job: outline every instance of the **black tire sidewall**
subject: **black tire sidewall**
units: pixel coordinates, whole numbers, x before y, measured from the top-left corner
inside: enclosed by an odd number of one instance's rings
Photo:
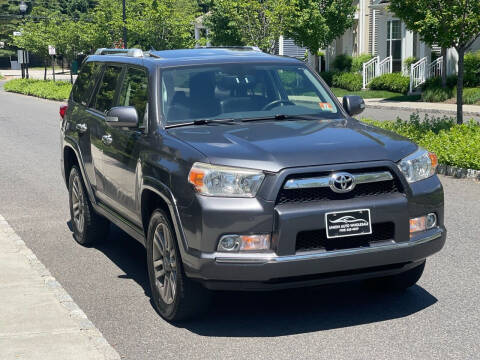
[[[151,296],[155,306],[161,316],[168,320],[175,318],[180,302],[182,287],[183,271],[181,258],[176,239],[175,232],[166,214],[161,210],[157,208],[152,215],[149,223],[148,232],[146,243],[147,255],[147,266],[151,292]],[[161,298],[157,290],[155,276],[153,266],[153,239],[157,226],[161,223],[168,227],[173,237],[173,244],[175,248],[176,254],[175,254],[177,270],[176,283],[176,289],[174,301],[170,304],[166,304]]]
[[[79,189],[82,193],[82,198],[84,209],[89,205],[84,203],[86,202],[83,182],[79,170],[76,166],[73,166],[70,172],[69,181],[69,203],[71,219],[71,222],[73,230],[73,234],[76,241],[81,244],[85,243],[86,218],[84,220],[84,228],[82,232],[77,227],[74,220],[72,199],[73,183],[76,177],[78,177],[81,185]],[[83,215],[85,218],[85,213]]]

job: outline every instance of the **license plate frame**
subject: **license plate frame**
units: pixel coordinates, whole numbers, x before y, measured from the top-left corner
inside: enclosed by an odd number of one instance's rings
[[[372,234],[371,214],[370,209],[354,209],[352,210],[339,211],[326,213],[324,214],[326,234],[328,239],[340,238],[367,235]]]

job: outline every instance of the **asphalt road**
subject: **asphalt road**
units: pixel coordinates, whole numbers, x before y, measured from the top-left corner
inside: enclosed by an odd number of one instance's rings
[[[133,360],[148,359],[400,359],[477,359],[480,351],[480,309],[479,305],[480,269],[478,263],[479,243],[480,185],[470,180],[458,180],[442,177],[446,193],[446,220],[449,233],[446,248],[428,261],[425,273],[418,285],[402,294],[371,293],[357,283],[283,292],[243,294],[227,293],[217,295],[214,303],[205,316],[179,327],[168,324],[157,315],[150,302],[145,269],[145,251],[140,245],[116,228],[112,231],[109,241],[96,248],[83,248],[74,242],[69,226],[67,192],[60,174],[59,151],[59,103],[0,92],[0,212],[68,292],[109,341],[124,358]]]

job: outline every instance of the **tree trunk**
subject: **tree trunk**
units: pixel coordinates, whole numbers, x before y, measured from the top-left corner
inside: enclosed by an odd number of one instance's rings
[[[44,58],[44,79],[46,82],[47,78],[47,62]]]
[[[457,49],[458,53],[458,70],[457,93],[457,124],[463,124],[463,91],[464,69],[464,63],[465,47],[460,47]]]
[[[447,48],[442,48],[441,51],[441,56],[443,57],[442,72],[442,88],[444,88],[444,90],[447,86]]]

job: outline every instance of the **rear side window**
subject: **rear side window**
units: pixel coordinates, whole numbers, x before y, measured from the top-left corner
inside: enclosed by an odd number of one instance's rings
[[[76,81],[73,87],[72,92],[72,99],[76,102],[86,106],[88,102],[97,76],[101,67],[99,63],[93,62],[88,62],[83,64],[80,70]]]
[[[115,98],[115,94],[122,70],[122,66],[107,65],[104,72],[103,77],[93,103],[93,108],[101,112],[105,112],[111,109],[114,105]]]
[[[145,70],[134,68],[128,68],[122,86],[119,97],[119,106],[133,106],[137,111],[139,118],[139,127],[143,127],[146,122],[148,97],[148,78],[147,73]]]

